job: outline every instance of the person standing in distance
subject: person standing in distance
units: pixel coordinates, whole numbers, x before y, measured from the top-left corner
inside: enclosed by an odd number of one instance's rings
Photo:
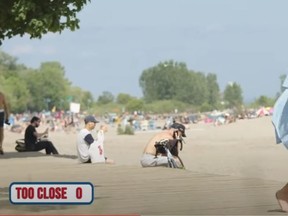
[[[6,101],[5,96],[1,91],[0,94],[0,154],[3,155],[4,153],[3,149],[4,131],[4,123],[9,124],[9,113],[8,106]]]

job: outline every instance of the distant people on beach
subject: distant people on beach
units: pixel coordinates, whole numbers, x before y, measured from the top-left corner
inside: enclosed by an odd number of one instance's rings
[[[101,125],[99,130],[97,134],[97,138],[95,140],[93,137],[91,133],[94,128],[95,128],[97,123],[99,123],[99,122],[94,116],[90,115],[84,118],[84,122],[85,124],[84,128],[79,131],[77,139],[77,150],[78,158],[81,163],[105,163],[112,164],[115,162],[111,159],[109,159],[105,157],[104,146],[104,140],[105,136],[104,135],[108,130],[107,126],[105,125]]]
[[[5,96],[1,91],[0,94],[0,154],[3,155],[4,153],[3,147],[4,133],[4,123],[9,124],[9,113],[8,106],[6,101]]]
[[[35,116],[31,118],[31,120],[25,131],[25,135],[24,139],[25,143],[25,151],[40,151],[44,149],[47,155],[54,154],[58,154],[58,152],[57,150],[51,141],[44,139],[46,140],[41,140],[41,138],[48,137],[48,127],[44,132],[40,133],[36,131],[36,128],[39,127],[41,120],[39,117]]]
[[[168,167],[168,160],[167,155],[163,152],[158,152],[156,148],[155,144],[161,141],[161,140],[165,140],[168,139],[170,143],[174,144],[173,149],[174,153],[172,153],[178,165],[183,164],[181,160],[178,156],[179,152],[179,150],[182,150],[182,137],[186,137],[185,130],[185,126],[179,123],[174,122],[169,128],[157,134],[153,137],[149,141],[145,147],[143,153],[143,154],[140,160],[142,167],[147,167],[164,166]]]
[[[10,129],[11,132],[20,133],[22,133],[23,129],[24,129],[22,125],[18,124],[13,124]]]

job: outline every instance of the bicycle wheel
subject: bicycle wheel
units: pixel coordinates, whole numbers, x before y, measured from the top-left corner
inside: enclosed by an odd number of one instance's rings
[[[173,168],[179,168],[176,162],[173,158],[169,158],[168,161],[168,167]]]

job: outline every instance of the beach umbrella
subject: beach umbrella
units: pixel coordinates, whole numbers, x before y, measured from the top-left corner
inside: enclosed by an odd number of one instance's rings
[[[275,133],[276,141],[277,144],[282,143],[288,150],[288,76],[286,76],[286,78],[283,84],[284,91],[283,92],[277,100],[275,104],[273,109],[272,122],[275,129]]]

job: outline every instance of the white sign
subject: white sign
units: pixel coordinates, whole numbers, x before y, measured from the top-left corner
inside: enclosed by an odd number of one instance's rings
[[[70,105],[70,111],[73,113],[79,113],[80,111],[80,104],[79,103],[75,103],[71,102]]]

